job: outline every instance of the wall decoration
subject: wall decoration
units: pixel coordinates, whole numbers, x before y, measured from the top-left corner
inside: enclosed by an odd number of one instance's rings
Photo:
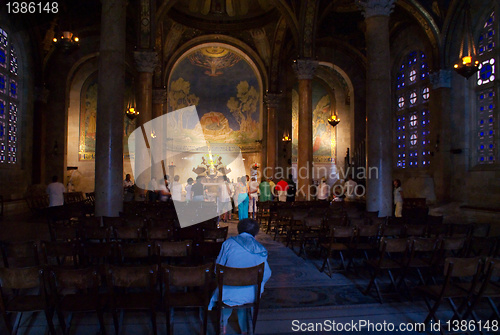
[[[96,136],[97,99],[98,95],[97,89],[98,85],[97,78],[97,74],[92,74],[85,82],[82,87],[80,97],[80,111],[79,160],[95,160]],[[130,134],[135,128],[136,121],[126,117],[125,112],[125,103],[124,105],[124,125],[123,123],[124,135],[123,141],[124,149],[124,157],[129,158],[128,142],[127,139]],[[132,94],[131,78],[128,76],[126,77],[125,94],[127,96]]]
[[[195,104],[200,123],[196,118],[188,118],[181,113],[171,121],[176,123],[175,134],[169,134],[174,140],[187,144],[195,144],[200,140],[199,131],[203,131],[204,139],[211,143],[226,143],[237,144],[244,150],[255,151],[260,149],[260,143],[256,142],[262,139],[262,108],[261,85],[260,80],[253,68],[246,59],[231,50],[219,45],[198,48],[184,56],[177,64],[173,70],[168,84],[168,110],[173,111]]]
[[[315,162],[334,162],[336,153],[335,130],[329,125],[327,120],[332,114],[331,97],[329,93],[320,83],[313,81],[312,89],[313,123],[313,136],[312,140],[313,150],[313,158]],[[298,120],[299,98],[298,91],[295,89],[292,90],[292,161],[297,162],[298,142],[300,136],[298,132]]]

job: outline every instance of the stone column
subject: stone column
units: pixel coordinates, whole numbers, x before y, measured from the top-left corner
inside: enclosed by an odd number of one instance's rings
[[[167,100],[167,93],[166,89],[162,88],[153,89],[152,99],[153,103],[152,108],[152,120],[163,115],[163,111],[164,105]],[[162,145],[161,154],[162,152],[162,157],[156,159],[161,159],[161,162],[157,162],[152,166],[153,168],[152,174],[157,176],[162,175],[168,174],[165,165],[167,164],[165,160],[166,156],[166,145]],[[157,135],[161,140],[161,144],[167,144],[166,139],[168,136],[165,125],[162,123],[155,122],[155,131]],[[173,179],[173,176],[170,177]]]
[[[298,139],[297,184],[297,200],[310,200],[310,187],[312,180],[313,157],[312,146],[312,79],[319,62],[308,59],[302,59],[294,62],[294,69],[298,77],[299,101],[298,124]]]
[[[280,102],[282,97],[280,94],[272,93],[266,93],[265,97],[265,101],[267,108],[267,148],[266,152],[267,156],[267,161],[266,168],[263,172],[266,178],[274,176],[274,174],[277,162],[277,144],[278,146],[276,116],[278,107],[280,106]]]
[[[45,182],[45,148],[44,144],[46,140],[45,132],[46,122],[46,108],[48,99],[49,91],[46,87],[37,87],[35,90],[35,101],[33,123],[34,124],[33,131],[33,143],[32,166],[33,166],[32,173],[32,184],[41,184]],[[60,180],[64,183],[63,179]]]
[[[450,153],[451,145],[450,141],[451,135],[450,105],[451,89],[451,70],[440,70],[429,75],[432,87],[429,98],[429,109],[432,120],[430,131],[433,156],[431,162],[431,169],[433,176],[435,193],[437,202],[445,202],[450,199],[451,179],[451,158]]]
[[[395,0],[366,0],[357,2],[362,9],[365,18],[366,28],[367,70],[366,87],[367,93],[366,97],[367,147],[367,165],[366,176],[367,180],[366,191],[366,211],[379,211],[379,216],[384,217],[392,214],[392,134],[390,125],[392,120],[391,113],[391,84],[390,61],[389,17],[394,5]]]
[[[123,130],[125,78],[126,12],[126,0],[102,0],[100,52],[98,71],[98,90],[99,98],[97,104],[96,131],[95,189],[96,203],[95,216],[118,216],[123,207],[123,189],[122,185],[123,173]]]
[[[152,119],[153,78],[153,73],[158,63],[158,56],[156,52],[152,51],[137,51],[133,53],[138,73],[137,88],[137,110],[139,114],[136,121],[136,126],[140,127],[144,124]],[[142,165],[146,164],[151,168],[151,159],[148,152],[136,150],[135,163],[136,167],[135,171],[143,171]],[[138,176],[134,176],[136,184],[141,188],[145,189],[151,178],[152,174],[150,168]],[[148,140],[150,135],[144,133],[144,140]],[[142,141],[143,139],[136,138],[137,141]]]

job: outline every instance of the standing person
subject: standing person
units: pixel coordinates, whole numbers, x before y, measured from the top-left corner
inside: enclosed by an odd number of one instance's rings
[[[352,178],[351,176],[347,176],[347,180],[344,185],[344,190],[346,199],[350,200],[354,200],[356,197],[356,192],[355,192],[357,184]]]
[[[182,197],[182,186],[179,182],[180,178],[179,175],[175,175],[174,178],[174,182],[173,182],[171,187],[170,187],[172,195],[172,200],[175,201],[181,201]]]
[[[281,202],[286,202],[287,200],[287,195],[288,183],[283,179],[276,184],[275,188],[276,194],[277,192],[278,200]]]
[[[147,197],[150,202],[154,202],[157,200],[158,194],[158,184],[155,177],[152,177],[149,183],[148,184],[148,188]]]
[[[186,196],[186,202],[188,202],[192,200],[192,194],[191,189],[194,181],[191,177],[187,179],[187,185],[185,186]]]
[[[401,182],[398,178],[393,181],[394,190],[394,194],[395,212],[395,217],[402,217],[403,202],[404,200],[403,190],[401,186]]]
[[[237,185],[236,184],[235,192],[238,196],[237,202],[238,206],[238,214],[239,220],[242,220],[248,218],[248,211],[249,201],[246,184],[245,182],[247,177],[243,176],[239,179],[239,181]]]
[[[327,201],[329,196],[329,188],[324,177],[323,177],[318,187],[317,198],[318,200],[323,201]]]
[[[132,201],[134,198],[134,183],[131,179],[131,175],[130,174],[126,174],[125,179],[123,182],[124,194],[124,201]]]
[[[58,206],[62,206],[64,203],[64,195],[65,189],[64,185],[60,182],[58,182],[58,178],[57,176],[53,176],[52,178],[52,182],[47,186],[46,192],[49,196],[49,207]]]
[[[287,190],[287,196],[286,201],[289,202],[293,202],[295,201],[296,191],[296,185],[294,181],[293,180],[293,176],[291,173],[287,181],[288,185],[286,192]]]
[[[216,264],[236,268],[241,268],[252,267],[264,263],[264,271],[260,294],[263,293],[265,285],[271,276],[271,270],[267,261],[268,251],[255,238],[259,230],[259,224],[254,220],[247,218],[238,222],[238,231],[239,235],[229,238],[223,243],[219,254],[216,260]],[[231,306],[237,306],[254,302],[255,294],[255,286],[243,286],[239,287],[229,286],[224,286],[222,299],[224,304]],[[240,328],[242,334],[248,334],[248,326],[247,313],[246,309],[237,309],[238,321]],[[222,334],[226,334],[226,329],[229,317],[232,313],[232,308],[225,308],[222,312]],[[208,308],[212,310],[216,303],[218,298],[218,290],[216,289],[212,297]]]
[[[157,188],[157,192],[158,200],[162,202],[165,202],[171,199],[171,192],[169,186],[168,180],[166,179],[165,178],[163,182],[164,183],[160,182]]]
[[[259,199],[261,202],[270,201],[272,200],[272,195],[270,185],[270,183],[263,177],[261,182],[259,185],[259,189],[260,197]]]
[[[269,179],[268,180],[271,192],[271,198],[272,196],[271,200],[275,200],[273,199],[276,198],[277,195],[275,193],[275,187],[276,185],[273,180],[273,177],[269,177]]]
[[[201,202],[204,201],[204,186],[201,181],[201,179],[204,177],[200,176],[197,176],[196,179],[196,183],[192,185],[191,189],[192,197],[193,201]]]
[[[227,176],[223,175],[223,182],[219,185],[218,192],[218,207],[220,218],[223,222],[227,222],[228,219],[231,220],[231,199],[232,193],[229,184]]]
[[[248,184],[247,186],[249,197],[249,217],[251,216],[252,219],[255,219],[257,211],[257,207],[258,195],[259,185],[256,179],[256,176],[252,176],[251,180]]]

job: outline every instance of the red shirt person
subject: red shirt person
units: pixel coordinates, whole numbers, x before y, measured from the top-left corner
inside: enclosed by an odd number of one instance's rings
[[[279,201],[284,202],[286,202],[287,192],[289,186],[287,182],[283,179],[276,184],[275,189],[276,194],[278,195]]]

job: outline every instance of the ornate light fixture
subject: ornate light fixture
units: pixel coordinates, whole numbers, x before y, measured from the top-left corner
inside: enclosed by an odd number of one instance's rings
[[[139,112],[135,109],[136,107],[135,96],[132,94],[129,98],[127,103],[126,110],[126,115],[130,120],[134,120],[139,114]]]
[[[460,58],[459,62],[454,65],[454,68],[457,73],[468,79],[475,73],[478,71],[478,67],[479,63],[476,59],[476,50],[473,38],[472,31],[471,19],[470,10],[470,5],[468,0],[465,4],[465,9],[463,21],[463,35],[461,41],[459,58]]]
[[[340,119],[338,119],[336,115],[332,115],[328,120],[328,123],[333,127],[334,127],[340,123]]]
[[[291,142],[292,141],[291,137],[290,137],[288,132],[286,132],[283,134],[282,141],[286,143],[288,142]]]
[[[68,51],[79,46],[79,38],[69,31],[63,31],[61,36],[59,39],[54,37],[53,40],[54,44],[65,51]]]

